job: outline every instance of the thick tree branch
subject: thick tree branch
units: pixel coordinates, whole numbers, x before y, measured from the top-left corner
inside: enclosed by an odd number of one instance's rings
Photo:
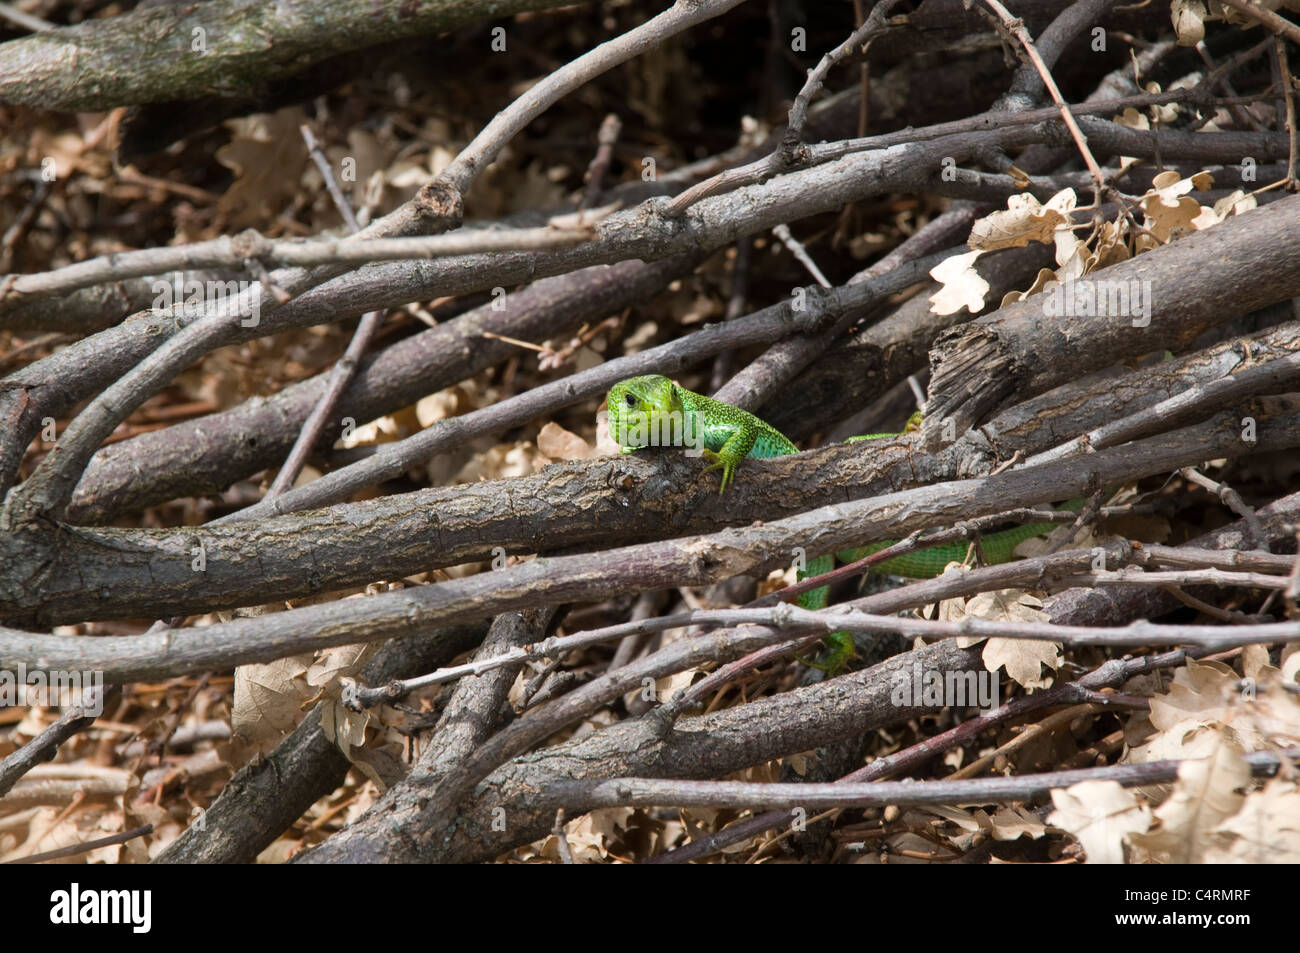
[[[179,630],[89,639],[8,631],[0,642],[0,662],[24,662],[30,668],[102,669],[110,681],[206,670],[279,657],[301,650],[394,637],[422,627],[539,605],[608,598],[618,593],[705,583],[789,564],[797,548],[816,555],[1019,506],[1089,494],[1095,487],[1165,472],[1202,459],[1300,446],[1300,417],[1260,418],[1254,443],[1243,443],[1236,414],[1226,414],[1209,423],[1088,456],[971,480],[835,504],[765,524],[587,554],[537,559],[491,572],[417,588],[239,620],[201,630]],[[288,598],[335,558],[359,559],[354,541],[330,539],[290,552],[280,543],[281,570],[254,577],[247,570],[267,535],[244,530],[220,549],[197,534],[190,540],[206,547],[207,572],[195,574],[189,547],[163,558],[111,543],[111,531],[77,530],[75,534],[104,534],[112,586],[87,579],[47,578],[55,549],[26,533],[3,536],[3,543],[30,547],[16,563],[26,568],[24,578],[4,587],[4,608],[9,619],[53,621],[147,614],[159,616],[255,603],[269,590]],[[666,484],[617,473],[633,463],[622,459],[597,465],[598,494],[612,520],[636,488],[654,498]],[[778,490],[787,495],[791,484],[812,479],[816,456],[771,461]],[[462,562],[496,543],[475,532],[453,556],[445,538],[436,548],[448,562]],[[536,548],[551,549],[576,543],[567,522],[556,527],[555,538]],[[852,460],[854,444],[818,452],[828,463]],[[355,571],[373,579],[376,556],[363,556]],[[419,516],[436,538],[436,525]],[[528,509],[523,498],[507,502]]]
[[[942,428],[963,432],[1014,398],[1021,400],[1123,359],[1163,349],[1182,350],[1205,329],[1274,302],[1300,295],[1300,196],[1291,196],[1088,276],[1077,283],[1083,290],[1100,289],[1103,300],[1113,287],[1132,292],[1142,310],[1112,315],[1076,315],[1073,296],[1068,303],[1068,334],[1057,319],[1044,320],[1051,295],[1043,292],[939,336],[932,358],[932,375],[923,430],[927,444],[940,440]]]

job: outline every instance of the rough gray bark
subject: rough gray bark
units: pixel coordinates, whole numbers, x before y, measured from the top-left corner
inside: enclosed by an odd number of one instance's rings
[[[162,630],[141,635],[85,638],[0,630],[0,664],[24,663],[31,669],[102,670],[108,682],[175,675],[282,657],[300,651],[406,635],[431,625],[444,625],[534,606],[605,599],[619,594],[684,585],[696,586],[788,565],[797,549],[814,556],[1017,507],[1087,495],[1106,485],[1166,472],[1204,459],[1300,447],[1300,415],[1259,418],[1252,442],[1243,441],[1239,413],[1229,411],[1201,425],[1077,458],[1004,472],[992,476],[829,505],[769,523],[579,555],[543,557],[490,572],[422,587],[317,605],[195,629]],[[152,580],[123,578],[116,593],[106,586],[89,593],[76,588],[51,594],[47,602],[32,604],[31,591],[52,592],[33,575],[26,590],[4,592],[9,608],[22,599],[24,612],[9,611],[10,617],[51,620],[210,611],[219,598],[231,605],[255,605],[268,590],[283,593],[314,573],[323,554],[309,549],[296,552],[296,572],[281,578],[249,576],[256,560],[240,559],[222,573],[225,592],[217,598],[208,586],[192,587],[189,554],[169,565],[159,564]],[[824,484],[826,474],[786,457],[771,463],[785,469],[786,486],[805,481]],[[628,480],[622,491],[602,493],[616,512],[623,492],[662,493],[667,487],[654,480]],[[851,460],[851,445],[818,452],[825,459]],[[47,548],[25,565],[29,574],[50,556]],[[355,558],[356,544],[338,549],[340,558]],[[778,478],[767,485],[783,488]]]
[[[1129,358],[1161,350],[1182,350],[1206,329],[1265,306],[1300,295],[1300,196],[1291,196],[1088,276],[1087,282],[1131,284],[1149,289],[1149,324],[1136,326],[1130,316],[1090,316],[1048,317],[1044,310],[1045,294],[1039,294],[939,336],[931,356],[932,375],[923,430],[927,444],[937,442],[943,429],[953,427],[960,434],[1012,400],[1024,400],[1066,381]]]
[[[237,97],[253,94],[261,83],[288,76],[329,57],[382,42],[437,33],[481,20],[569,5],[573,0],[328,0],[302,4],[265,3],[259,0],[210,0],[204,3],[144,5],[129,13],[34,34],[0,45],[0,100],[42,108],[72,111],[104,111],[118,106],[173,101],[210,96]]]
[[[671,725],[655,710],[640,718],[623,721],[590,736],[517,757],[488,776],[444,826],[445,813],[429,809],[438,791],[417,774],[395,787],[362,818],[321,845],[294,858],[299,863],[400,862],[473,862],[489,860],[513,847],[531,842],[549,831],[557,808],[581,809],[547,793],[559,781],[630,776],[693,778],[716,777],[921,715],[930,709],[901,707],[889,700],[896,672],[909,672],[914,662],[937,672],[981,668],[980,647],[958,649],[954,640],[948,640],[899,656],[866,670]]]
[[[832,447],[816,453],[745,465],[780,477],[748,480],[743,473],[724,501],[711,481],[700,479],[700,463],[673,449],[553,466],[531,477],[428,490],[262,521],[254,533],[240,523],[166,530],[133,530],[69,527],[53,533],[40,526],[0,537],[0,613],[11,618],[82,618],[78,612],[130,612],[136,599],[152,600],[163,615],[171,597],[192,605],[240,605],[259,602],[270,586],[286,597],[357,584],[489,556],[494,545],[516,554],[702,532],[793,515],[809,508],[928,483],[981,476],[1016,454],[1038,454],[1120,415],[1132,416],[1197,384],[1220,380],[1295,352],[1300,323],[1292,323],[1153,367],[1118,376],[1111,374],[1067,385],[1008,411],[939,454],[921,454],[906,440]],[[1216,405],[1186,410],[1188,416],[1157,421],[1162,428],[1206,418]],[[203,543],[207,571],[192,572],[192,549]]]
[[[249,863],[317,800],[341,785],[350,765],[337,746],[323,735],[318,705],[267,757],[256,759],[237,772],[204,814],[202,827],[190,826],[155,859],[154,863]],[[449,628],[386,643],[363,667],[361,679],[378,683],[394,678],[408,677],[442,664],[483,640],[485,624]]]
[[[488,304],[401,341],[365,359],[336,410],[336,423],[325,432],[327,442],[336,439],[347,416],[361,423],[400,408],[519,353],[518,346],[485,334],[497,334],[537,343],[561,335],[660,291],[668,282],[688,272],[697,260],[692,256],[681,256],[650,264],[634,260],[542,280],[506,297],[504,310]],[[100,523],[119,513],[179,497],[219,492],[238,480],[281,463],[326,385],[326,372],[264,398],[253,399],[232,408],[103,448],[93,457],[68,509],[71,522]]]

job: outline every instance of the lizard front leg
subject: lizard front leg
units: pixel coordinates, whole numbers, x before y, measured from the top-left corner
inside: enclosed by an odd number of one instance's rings
[[[746,458],[756,442],[758,434],[757,429],[742,421],[732,425],[731,433],[718,452],[705,449],[702,455],[711,462],[704,472],[719,469],[723,470],[719,494],[724,492],[728,485],[733,482],[735,469],[741,461]]]

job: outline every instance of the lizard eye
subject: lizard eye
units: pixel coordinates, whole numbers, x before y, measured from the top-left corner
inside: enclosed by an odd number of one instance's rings
[[[626,403],[629,408],[635,408],[637,405],[637,399],[634,395],[630,393],[626,395]]]

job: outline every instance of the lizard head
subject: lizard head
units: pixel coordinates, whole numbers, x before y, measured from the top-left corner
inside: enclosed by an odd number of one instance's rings
[[[681,400],[676,387],[670,379],[661,375],[645,375],[624,379],[610,390],[607,400],[610,435],[624,447],[643,447],[657,443],[654,437],[660,430],[660,422],[664,415],[675,413],[680,416],[682,409]]]

